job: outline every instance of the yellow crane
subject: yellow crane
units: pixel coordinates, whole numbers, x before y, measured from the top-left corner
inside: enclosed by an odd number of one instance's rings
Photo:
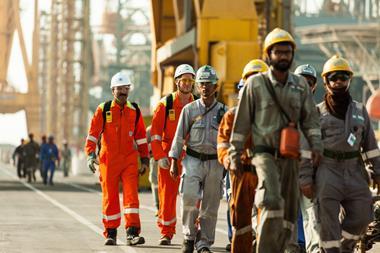
[[[236,1],[224,0],[151,0],[152,55],[152,80],[155,98],[158,99],[174,90],[173,73],[177,65],[184,63],[192,64],[195,68],[205,64],[209,64],[216,68],[219,78],[219,99],[223,101],[228,105],[232,105],[236,96],[235,87],[240,78],[243,67],[249,60],[261,57],[261,43],[266,33],[276,27],[282,27],[290,31],[291,1],[269,0],[240,0]]]

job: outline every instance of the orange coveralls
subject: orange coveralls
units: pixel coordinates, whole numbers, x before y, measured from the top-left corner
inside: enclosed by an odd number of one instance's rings
[[[235,253],[248,252],[252,252],[252,241],[253,237],[252,230],[252,210],[254,202],[254,196],[258,181],[257,176],[253,171],[249,171],[246,169],[251,167],[251,159],[248,152],[251,147],[252,141],[249,137],[245,145],[247,151],[242,155],[241,159],[243,167],[239,172],[230,172],[232,195],[231,193],[230,210],[231,222],[234,230],[232,239],[231,252]],[[218,161],[223,164],[224,157],[228,156],[227,151],[230,145],[229,142],[233,126],[236,109],[235,107],[228,110],[223,117],[219,127],[217,140],[218,144]]]
[[[119,182],[122,181],[123,195],[123,213],[126,221],[125,228],[136,227],[140,231],[139,205],[138,192],[138,179],[139,175],[138,166],[138,157],[145,158],[149,157],[145,126],[141,114],[135,127],[136,115],[137,111],[129,101],[123,108],[114,101],[112,101],[110,112],[110,116],[108,116],[104,125],[104,131],[101,137],[101,148],[99,158],[100,181],[102,189],[102,196],[103,222],[105,229],[104,235],[107,236],[106,231],[107,228],[116,228],[120,226],[121,218],[119,199]],[[92,119],[86,142],[85,151],[89,154],[96,151],[97,143],[103,128],[103,116],[102,114],[104,103],[101,103],[98,107]]]
[[[178,91],[171,94],[173,98],[173,107],[168,113],[166,121],[166,127],[164,128],[166,113],[166,97],[162,98],[155,110],[152,121],[151,128],[151,146],[154,159],[157,161],[162,158],[167,157],[171,147],[178,123],[179,117],[184,106],[180,101]],[[176,205],[177,195],[180,179],[180,177],[173,179],[170,175],[170,170],[159,167],[158,172],[158,183],[159,205],[159,211],[157,223],[160,230],[161,235],[169,237],[171,240],[175,233],[176,223]],[[177,162],[179,170],[179,174],[181,174],[181,161],[179,158]],[[193,95],[188,103],[194,101]]]

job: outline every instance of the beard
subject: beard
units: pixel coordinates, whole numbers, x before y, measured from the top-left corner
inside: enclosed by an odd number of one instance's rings
[[[290,69],[292,64],[293,58],[289,61],[285,60],[275,61],[271,59],[270,60],[270,65],[272,65],[275,70],[282,72],[286,72]]]

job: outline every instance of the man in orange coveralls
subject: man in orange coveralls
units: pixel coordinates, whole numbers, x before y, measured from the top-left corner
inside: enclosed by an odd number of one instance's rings
[[[232,190],[230,200],[230,215],[233,228],[231,251],[236,253],[243,252],[252,252],[252,242],[253,238],[252,223],[252,212],[255,190],[257,186],[257,176],[254,169],[251,164],[252,151],[250,150],[251,144],[251,138],[249,138],[246,143],[246,152],[243,153],[242,160],[243,169],[234,171],[230,171],[231,185]],[[235,115],[236,107],[233,107],[226,112],[220,124],[218,135],[218,161],[223,164],[226,169],[229,169],[229,165],[230,163],[227,151],[230,146],[229,141],[233,125]],[[260,72],[265,72],[269,69],[267,65],[264,61],[257,59],[251,61],[245,66],[242,74],[242,78],[237,89],[241,89],[248,77]]]
[[[161,99],[155,110],[152,121],[151,134],[151,146],[154,158],[158,163],[158,182],[159,204],[159,213],[157,222],[161,235],[159,242],[160,245],[170,245],[172,237],[175,233],[176,223],[176,201],[180,178],[173,179],[170,175],[169,169],[171,161],[168,157],[173,138],[175,134],[179,117],[184,106],[190,102],[194,101],[194,97],[192,93],[194,83],[195,73],[192,67],[187,64],[182,64],[177,67],[174,75],[175,83],[177,87],[177,91]],[[178,167],[180,167],[181,160],[177,160]]]
[[[120,226],[121,218],[119,199],[119,182],[122,181],[123,191],[123,212],[126,222],[125,226],[127,235],[126,242],[127,245],[135,245],[145,243],[144,237],[139,236],[141,228],[139,214],[138,183],[139,172],[142,175],[149,166],[149,158],[148,147],[146,139],[146,133],[143,119],[137,105],[127,100],[129,91],[132,85],[127,75],[123,72],[119,72],[112,77],[111,82],[111,88],[114,99],[99,105],[92,119],[86,142],[85,150],[88,156],[88,167],[94,174],[96,170],[95,166],[98,162],[96,155],[96,147],[99,139],[101,139],[101,146],[99,156],[100,166],[99,166],[102,191],[103,213],[103,222],[105,229],[104,234],[106,238],[105,245],[116,245],[117,228]],[[138,157],[140,156],[141,166],[139,170],[138,166]]]

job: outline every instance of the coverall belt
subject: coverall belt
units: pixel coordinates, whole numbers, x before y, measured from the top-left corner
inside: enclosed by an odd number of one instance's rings
[[[323,154],[325,156],[329,158],[335,159],[338,160],[346,160],[355,158],[359,158],[360,156],[360,152],[358,151],[347,152],[337,151],[326,149],[324,149]]]
[[[272,155],[277,158],[278,157],[283,157],[280,154],[278,149],[272,147],[260,145],[256,145],[254,149],[254,153],[258,154],[259,153],[268,153]]]
[[[217,158],[217,154],[208,154],[200,153],[196,151],[191,149],[192,148],[187,147],[186,150],[186,154],[187,154],[193,157],[200,159],[202,161],[212,160],[216,160]]]

